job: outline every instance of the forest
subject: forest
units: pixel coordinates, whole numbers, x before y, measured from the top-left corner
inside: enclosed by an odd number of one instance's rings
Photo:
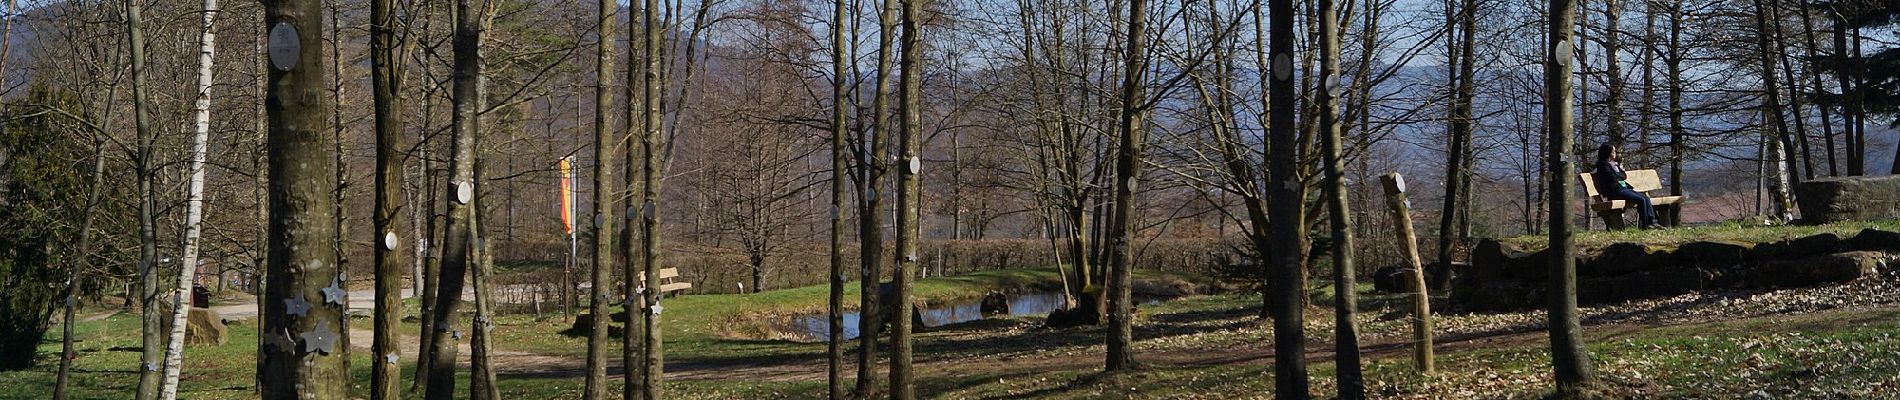
[[[7,0],[0,24],[0,398],[629,399],[692,398],[1900,398],[1900,107],[1900,0],[592,0]]]

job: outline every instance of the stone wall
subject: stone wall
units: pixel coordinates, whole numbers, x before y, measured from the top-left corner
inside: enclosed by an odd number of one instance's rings
[[[1702,290],[1737,288],[1781,288],[1843,283],[1896,270],[1888,264],[1900,251],[1900,233],[1867,228],[1849,239],[1830,233],[1768,243],[1693,242],[1670,248],[1634,243],[1617,243],[1597,251],[1577,256],[1578,302],[1585,305],[1674,296]],[[1473,250],[1471,267],[1455,279],[1451,300],[1468,311],[1498,311],[1543,308],[1547,302],[1548,257],[1546,251],[1526,251],[1507,242],[1486,239]]]

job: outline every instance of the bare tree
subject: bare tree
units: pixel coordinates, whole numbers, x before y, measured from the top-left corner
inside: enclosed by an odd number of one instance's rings
[[[161,332],[164,328],[159,299],[159,262],[157,244],[157,200],[154,186],[157,172],[157,164],[154,159],[157,133],[152,126],[147,83],[145,37],[142,28],[142,2],[134,0],[125,1],[124,26],[128,49],[132,81],[135,124],[137,136],[135,153],[133,159],[137,183],[140,254],[139,263],[139,303],[142,309],[142,324],[143,328],[140,376],[136,399],[144,400],[157,399],[162,379],[161,371],[164,354]]]
[[[609,272],[614,261],[612,244],[613,234],[608,212],[612,207],[616,189],[611,178],[612,148],[617,141],[612,136],[612,115],[609,111],[613,97],[610,89],[614,65],[613,50],[615,43],[614,25],[619,6],[613,0],[598,0],[595,24],[596,46],[594,93],[595,112],[594,119],[593,216],[591,220],[593,237],[592,249],[591,288],[589,293],[590,315],[584,399],[597,400],[606,398],[609,309],[611,298],[608,287],[610,282]]]
[[[452,399],[456,386],[456,361],[457,345],[462,333],[457,327],[464,283],[470,266],[471,227],[474,210],[471,206],[476,193],[473,174],[476,142],[481,133],[481,98],[485,96],[483,52],[484,34],[491,23],[497,2],[488,0],[457,0],[455,6],[452,132],[448,186],[445,191],[452,196],[446,211],[439,279],[433,312],[436,323],[433,331],[424,333],[432,337],[426,356],[429,360],[428,383],[424,397],[433,400]]]
[[[843,210],[848,200],[846,191],[848,150],[845,136],[848,134],[846,108],[848,104],[847,71],[847,53],[851,52],[845,37],[845,21],[849,16],[847,0],[835,0],[830,28],[832,75],[833,82],[831,128],[831,165],[830,258],[827,337],[828,371],[827,375],[829,399],[842,400],[850,395],[845,390],[842,376],[844,360],[843,304],[846,255],[845,251],[846,225]]]
[[[397,251],[401,231],[405,228],[401,217],[404,185],[404,153],[409,145],[405,133],[401,96],[406,65],[400,55],[406,55],[409,45],[406,35],[397,35],[398,23],[393,0],[373,0],[371,4],[370,39],[376,139],[375,212],[372,222],[379,237],[373,254],[375,265],[375,316],[373,322],[370,393],[372,400],[396,400],[401,398],[400,344],[398,340],[402,315],[401,284],[405,260],[401,252]]]
[[[1302,224],[1292,222],[1301,220],[1301,186],[1293,172],[1298,169],[1295,124],[1296,107],[1293,83],[1294,12],[1291,0],[1268,0],[1270,72],[1269,87],[1269,129],[1267,149],[1269,161],[1268,194],[1271,246],[1267,265],[1274,271],[1271,283],[1275,350],[1277,354],[1295,355],[1304,354],[1304,326],[1302,310],[1304,304],[1303,275],[1304,265],[1301,236]],[[1309,398],[1307,371],[1304,356],[1276,357],[1274,371],[1277,397],[1287,399]]]
[[[900,256],[892,277],[893,299],[887,303],[896,308],[891,315],[892,340],[890,396],[896,400],[916,399],[912,360],[913,354],[913,314],[915,310],[911,302],[911,285],[917,271],[921,217],[922,129],[922,42],[923,30],[922,0],[903,0],[902,23],[900,97],[899,161],[907,163],[898,176],[898,219],[896,225],[896,245]]]
[[[1333,240],[1331,246],[1335,295],[1335,368],[1340,400],[1365,398],[1358,341],[1356,277],[1352,223],[1344,173],[1343,148],[1338,109],[1339,98],[1346,90],[1340,76],[1339,65],[1341,31],[1337,7],[1333,0],[1318,0],[1318,18],[1321,86],[1317,92],[1325,179],[1325,190]]]
[[[1560,395],[1574,396],[1595,380],[1594,372],[1583,342],[1576,301],[1576,274],[1572,236],[1572,212],[1570,205],[1573,170],[1567,154],[1572,145],[1573,126],[1572,71],[1576,46],[1572,41],[1577,9],[1571,0],[1550,0],[1546,47],[1545,78],[1548,167],[1547,179],[1549,208],[1548,249],[1550,276],[1548,321],[1553,366]]]
[[[1136,194],[1140,180],[1147,143],[1148,124],[1141,115],[1147,95],[1144,90],[1148,39],[1148,2],[1144,0],[1130,0],[1127,21],[1127,44],[1123,74],[1118,132],[1120,133],[1116,169],[1114,211],[1109,228],[1109,247],[1111,268],[1107,282],[1109,306],[1105,369],[1111,373],[1134,368],[1136,363],[1132,353],[1131,277],[1134,255],[1131,246]]]

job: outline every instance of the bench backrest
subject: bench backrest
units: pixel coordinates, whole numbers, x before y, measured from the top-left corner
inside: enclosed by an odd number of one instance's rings
[[[1645,169],[1641,170],[1626,170],[1626,180],[1636,192],[1646,192],[1663,189],[1661,183],[1658,171],[1653,169]],[[1595,186],[1595,181],[1592,173],[1581,173],[1580,177],[1584,188],[1589,196],[1593,198],[1598,198],[1603,196]]]

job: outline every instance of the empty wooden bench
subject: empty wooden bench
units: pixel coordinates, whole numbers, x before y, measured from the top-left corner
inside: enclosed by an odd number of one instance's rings
[[[1678,207],[1684,198],[1683,196],[1652,196],[1648,192],[1661,190],[1662,186],[1656,169],[1626,170],[1626,180],[1634,190],[1649,196],[1656,210],[1659,223],[1665,226],[1675,226],[1678,221],[1674,221],[1666,210],[1672,207]],[[1581,177],[1583,186],[1589,198],[1589,207],[1605,221],[1606,228],[1610,230],[1621,230],[1627,227],[1624,217],[1625,211],[1637,207],[1634,202],[1623,200],[1612,200],[1603,194],[1596,188],[1592,173],[1581,173]]]
[[[660,270],[659,275],[661,281],[660,292],[662,295],[683,291],[693,287],[692,283],[679,280],[679,274],[676,268],[665,268]]]

